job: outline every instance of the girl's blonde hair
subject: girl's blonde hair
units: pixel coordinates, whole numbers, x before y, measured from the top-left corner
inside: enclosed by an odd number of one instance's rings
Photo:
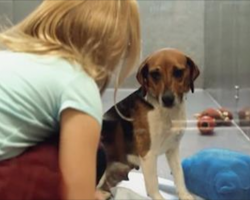
[[[0,43],[12,51],[33,53],[43,55],[51,54],[62,57],[72,62],[79,63],[86,72],[95,79],[101,88],[105,88],[106,83],[110,76],[122,59],[123,61],[118,83],[119,84],[125,79],[139,60],[141,42],[140,33],[140,26],[138,9],[136,0],[44,0],[36,10],[18,24],[0,34]]]

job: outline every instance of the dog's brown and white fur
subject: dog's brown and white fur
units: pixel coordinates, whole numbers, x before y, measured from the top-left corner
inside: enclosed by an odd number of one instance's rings
[[[139,68],[137,75],[137,79],[141,86],[138,90],[117,104],[118,110],[126,117],[133,120],[129,121],[126,120],[118,114],[114,106],[105,113],[104,117],[102,133],[102,141],[107,153],[108,168],[99,184],[99,188],[109,192],[109,190],[122,180],[128,179],[127,175],[130,170],[141,166],[145,181],[145,184],[148,195],[153,199],[164,199],[158,189],[157,166],[157,157],[162,154],[165,154],[172,172],[179,197],[182,200],[192,200],[193,198],[186,189],[179,154],[179,144],[186,126],[185,100],[184,97],[187,92],[194,90],[194,80],[199,76],[199,71],[193,60],[176,49],[161,49],[146,58]]]

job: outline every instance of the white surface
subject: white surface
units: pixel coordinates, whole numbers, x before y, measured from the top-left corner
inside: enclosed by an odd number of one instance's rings
[[[150,200],[149,196],[148,198],[146,192],[144,185],[144,179],[142,173],[130,172],[129,175],[129,181],[123,181],[116,187],[112,189],[112,193],[114,198],[114,200],[130,200],[134,199],[139,200]],[[175,187],[173,182],[169,180],[161,178],[158,178],[159,182],[159,188],[160,192],[166,200],[178,200],[178,198],[176,195]],[[201,198],[196,197],[197,200],[201,200]]]

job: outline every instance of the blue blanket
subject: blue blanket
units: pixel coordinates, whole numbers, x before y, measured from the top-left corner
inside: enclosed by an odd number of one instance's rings
[[[208,149],[201,151],[189,158],[184,159],[182,163],[187,188],[193,193],[205,199],[210,200],[250,200],[250,156],[237,152],[227,150],[219,149]]]

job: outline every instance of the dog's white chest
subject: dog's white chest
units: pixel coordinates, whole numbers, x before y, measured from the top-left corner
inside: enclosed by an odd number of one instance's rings
[[[186,122],[185,109],[184,105],[179,106],[181,107],[170,109],[164,108],[160,106],[156,106],[154,110],[150,111],[148,114],[149,131],[150,135],[151,143],[150,149],[158,155],[164,153],[166,153],[166,151],[174,146],[178,143],[182,136],[182,134],[186,126]]]

